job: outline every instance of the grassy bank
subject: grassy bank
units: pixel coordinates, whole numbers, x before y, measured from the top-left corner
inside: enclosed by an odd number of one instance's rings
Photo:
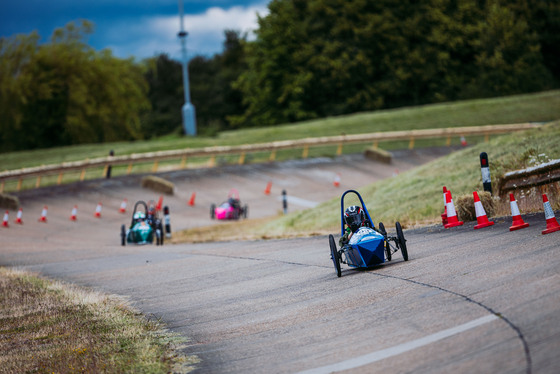
[[[134,311],[123,301],[56,282],[51,282],[28,273],[0,268],[0,371],[8,373],[38,372],[43,373],[93,372],[114,373],[163,373],[176,372],[187,373],[193,370],[191,365],[197,362],[196,357],[185,357],[177,354],[175,349],[181,344],[180,339],[164,331],[157,321],[151,321]]]
[[[443,200],[442,187],[445,186],[451,190],[455,201],[464,196],[472,196],[473,191],[483,191],[479,158],[481,152],[488,152],[493,187],[496,188],[498,179],[506,172],[536,165],[552,159],[560,159],[560,120],[537,129],[493,138],[487,143],[481,143],[464,149],[404,173],[359,189],[362,196],[375,223],[382,221],[386,227],[394,227],[395,221],[400,221],[405,228],[440,223],[443,210]],[[205,228],[192,229],[176,235],[175,242],[186,241],[253,239],[304,236],[340,232],[340,201],[337,197],[314,208],[258,222],[237,222],[221,226],[218,232]],[[533,190],[516,192],[519,208],[523,213],[543,211],[541,191]],[[560,209],[560,192],[559,183],[548,185],[549,197],[554,209]],[[501,199],[494,197],[497,216],[510,214],[509,198]],[[352,203],[350,198],[346,203]],[[211,236],[206,234],[213,232]]]
[[[393,226],[397,220],[407,227],[441,222],[443,207],[442,187],[445,186],[451,190],[455,200],[462,195],[472,195],[472,191],[483,191],[479,158],[480,152],[488,152],[492,182],[495,189],[499,177],[506,172],[532,166],[549,160],[560,158],[560,122],[556,122],[539,129],[497,137],[487,143],[481,143],[409,171],[360,189],[360,191],[375,222],[383,221],[388,226]],[[280,232],[292,234],[314,232],[335,232],[339,230],[340,220],[340,204],[338,199],[334,199],[315,208],[291,214],[259,227],[258,232],[264,235],[274,235]],[[542,196],[533,190],[516,196],[522,211],[542,211]],[[496,201],[498,214],[509,214],[509,199]],[[560,208],[559,203],[560,196],[550,196],[556,209]]]
[[[560,119],[560,90],[555,90],[534,94],[437,104],[415,107],[360,113],[292,124],[261,128],[222,132],[215,137],[184,137],[172,135],[146,141],[124,142],[85,145],[6,153],[0,153],[0,169],[4,170],[58,163],[107,156],[110,150],[114,150],[116,155],[122,155],[163,150],[203,147],[217,145],[230,145],[249,144],[273,141],[345,134],[354,134],[384,131],[452,127],[531,122],[544,122]],[[403,146],[402,144],[380,145],[386,149]],[[278,159],[285,157],[299,157],[295,154],[278,155]]]

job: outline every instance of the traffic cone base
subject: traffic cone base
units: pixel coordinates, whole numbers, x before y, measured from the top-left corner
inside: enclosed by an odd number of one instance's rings
[[[474,226],[474,229],[478,229],[491,226],[495,224],[495,222],[491,221],[489,221],[486,217],[485,221],[483,218],[482,221],[484,221]]]
[[[444,224],[444,228],[449,228],[463,225],[465,223],[462,221],[458,221],[458,220],[455,215],[454,220],[456,222],[448,222],[445,226]]]
[[[511,227],[510,225],[509,231],[513,231],[521,229],[528,227],[529,227],[529,223],[525,222],[522,219],[521,222],[523,223],[516,223],[514,219],[513,225]]]
[[[542,233],[543,234],[548,234],[553,232],[560,231],[560,226],[556,220],[556,225],[558,225],[559,226],[550,225],[551,227],[549,228],[548,220],[547,223],[547,229],[543,230]]]
[[[549,201],[546,194],[543,194],[543,201],[545,213],[545,217],[547,225],[546,229],[542,231],[542,234],[548,234],[553,232],[560,231],[560,225],[556,219],[553,211]]]

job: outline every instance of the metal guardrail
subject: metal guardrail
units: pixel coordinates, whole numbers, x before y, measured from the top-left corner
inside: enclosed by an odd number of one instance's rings
[[[451,145],[451,137],[458,136],[477,136],[484,135],[487,139],[490,135],[507,133],[535,128],[541,124],[529,123],[515,124],[495,125],[415,130],[382,132],[310,138],[233,146],[221,146],[153,152],[120,156],[111,156],[72,162],[65,162],[61,164],[40,166],[0,172],[0,193],[4,190],[5,182],[9,180],[19,180],[17,190],[21,189],[22,179],[32,177],[37,177],[36,187],[40,187],[41,177],[49,175],[58,175],[58,184],[62,183],[62,177],[64,173],[75,171],[81,171],[80,180],[85,178],[86,169],[104,167],[105,171],[109,166],[128,165],[127,173],[129,175],[135,163],[155,162],[152,171],[156,172],[160,161],[176,159],[182,159],[178,170],[186,167],[187,158],[205,156],[210,158],[209,166],[215,166],[215,157],[219,155],[239,155],[238,163],[243,164],[247,153],[264,152],[271,152],[269,160],[274,161],[278,150],[303,148],[302,158],[307,158],[310,147],[330,145],[338,145],[336,153],[340,156],[344,144],[373,142],[373,146],[377,147],[378,143],[384,141],[409,140],[409,148],[413,149],[415,139],[438,138],[447,138],[447,145]]]
[[[500,195],[503,196],[512,191],[519,189],[526,189],[560,181],[560,160],[552,160],[552,161],[533,167],[506,173],[499,181],[499,187]]]

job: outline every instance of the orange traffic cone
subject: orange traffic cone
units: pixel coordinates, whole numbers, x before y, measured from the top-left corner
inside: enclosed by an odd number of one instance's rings
[[[268,182],[268,183],[264,192],[267,195],[269,195],[271,191],[272,183],[273,182]]]
[[[446,191],[446,196],[447,218],[448,223],[444,225],[445,228],[449,228],[462,225],[464,224],[464,222],[458,220],[455,208],[452,199],[450,191]]]
[[[195,200],[196,194],[197,193],[193,192],[188,203],[189,206],[194,206],[195,204]]]
[[[122,202],[120,206],[119,212],[122,213],[126,213],[127,201],[126,197]]]
[[[38,221],[41,222],[47,223],[47,213],[48,207],[45,205],[42,211],[41,216]]]
[[[163,210],[162,209],[163,197],[161,194],[160,197],[156,206],[156,210],[159,211]]]
[[[524,221],[521,216],[520,213],[518,206],[513,193],[510,193],[510,204],[512,215],[513,222],[511,228],[510,226],[509,231],[512,231],[521,229],[525,228],[529,226],[529,223],[524,222]]]
[[[442,222],[442,223],[444,226],[448,223],[447,220],[447,211],[446,196],[447,190],[446,186],[443,186],[443,193],[444,209],[444,213],[441,214]]]
[[[70,220],[75,221],[77,220],[77,205],[75,205],[72,210],[71,213],[71,215]]]
[[[336,174],[335,178],[334,179],[333,184],[335,187],[339,187],[340,185],[340,181],[341,179],[339,174]]]
[[[14,222],[18,224],[23,224],[22,217],[22,208],[19,208],[16,218],[16,220]]]
[[[486,213],[480,200],[477,192],[475,190],[473,193],[476,216],[478,224],[474,227],[474,229],[478,229],[494,225],[495,222],[491,221],[488,220]]]
[[[549,201],[546,194],[543,194],[543,202],[547,227],[546,229],[542,231],[542,234],[548,234],[556,231],[560,231],[560,225],[556,219],[553,211]]]
[[[94,217],[99,218],[101,218],[102,204],[100,203],[98,203],[94,214]]]
[[[8,228],[9,226],[8,219],[9,221],[9,212],[7,209],[6,211],[3,218],[3,225],[1,226]]]

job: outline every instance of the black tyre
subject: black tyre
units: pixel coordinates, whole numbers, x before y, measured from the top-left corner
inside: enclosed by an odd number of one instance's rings
[[[121,227],[121,245],[124,246],[126,245],[126,228],[124,224]]]
[[[248,216],[248,205],[245,205],[243,211],[243,218],[245,218],[245,220]]]
[[[212,220],[215,219],[215,208],[216,208],[215,204],[212,204],[210,208],[210,217]]]
[[[379,222],[379,230],[383,236],[387,237],[387,233],[384,225],[382,222]]]
[[[389,245],[389,240],[387,240],[387,233],[384,224],[381,222],[379,222],[379,230],[385,238],[385,242],[384,244],[385,248],[385,252],[387,261],[391,261],[392,257],[390,243]]]
[[[329,235],[329,242],[331,253],[331,257],[338,277],[341,277],[341,270],[340,259],[339,255],[333,235]]]
[[[160,222],[159,221],[158,229],[160,236],[160,245],[163,245],[164,243],[164,236],[163,224]]]
[[[396,222],[396,225],[397,237],[399,241],[401,252],[405,261],[408,261],[408,255],[406,243],[406,238],[405,240],[404,236],[400,222]]]

